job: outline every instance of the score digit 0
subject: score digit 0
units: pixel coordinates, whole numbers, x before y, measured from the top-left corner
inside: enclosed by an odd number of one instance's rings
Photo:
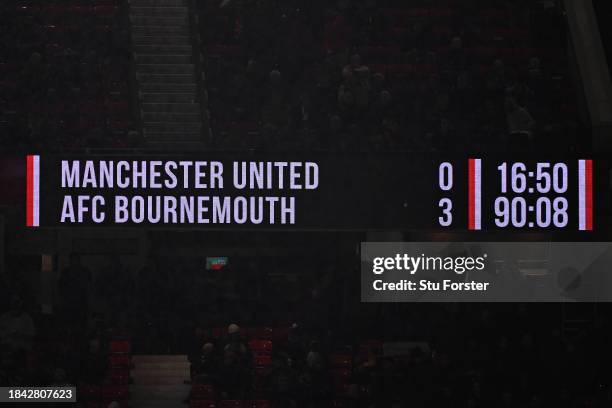
[[[442,191],[450,191],[453,186],[453,168],[451,164],[447,162],[445,162],[439,165],[439,174],[438,178],[439,182],[439,186]],[[442,212],[442,215],[438,219],[440,226],[447,227],[451,225],[453,220],[452,213],[452,201],[449,197],[440,198],[438,205]]]

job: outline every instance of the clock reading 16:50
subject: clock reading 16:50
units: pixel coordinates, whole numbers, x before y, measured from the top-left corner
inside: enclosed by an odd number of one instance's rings
[[[497,167],[501,175],[501,193],[505,195],[508,191],[508,183],[510,186],[511,192],[519,194],[536,192],[540,194],[546,194],[550,193],[563,194],[567,192],[568,186],[568,166],[564,163],[554,163],[540,162],[536,164],[535,171],[528,170],[527,165],[521,162],[515,162],[510,167],[506,161]],[[535,187],[532,185],[535,178]]]

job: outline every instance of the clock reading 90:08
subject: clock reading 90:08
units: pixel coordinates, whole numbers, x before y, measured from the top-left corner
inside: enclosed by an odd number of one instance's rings
[[[592,159],[572,159],[560,161],[547,161],[529,158],[515,161],[491,159],[468,158],[467,161],[443,162],[438,165],[438,178],[439,194],[435,196],[438,201],[438,225],[445,228],[466,225],[469,230],[479,231],[491,228],[506,229],[549,229],[576,228],[580,231],[594,231],[593,173],[594,164]],[[455,183],[457,174],[466,174],[467,178],[461,177],[460,183]],[[463,207],[454,205],[458,203],[467,205]]]
[[[554,163],[542,162],[536,163],[534,168],[529,168],[525,163],[519,162],[509,164],[505,162],[497,167],[500,173],[502,194],[510,194],[522,196],[507,197],[503,195],[496,198],[494,203],[495,225],[502,228],[511,226],[515,228],[532,227],[536,226],[542,228],[553,227],[562,228],[567,226],[569,219],[568,212],[569,204],[565,195],[568,190],[568,166],[564,163]],[[522,195],[528,193],[527,197]]]

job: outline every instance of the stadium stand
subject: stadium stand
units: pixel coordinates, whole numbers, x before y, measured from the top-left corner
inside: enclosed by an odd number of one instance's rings
[[[135,129],[130,98],[130,57],[128,24],[125,15],[125,3],[118,0],[87,1],[83,0],[68,1],[8,0],[0,3],[0,48],[0,145],[8,149],[42,149],[51,150],[125,146],[138,142],[138,137],[132,134],[128,140],[128,130]]]
[[[580,127],[564,42],[565,30],[561,7],[557,2],[489,1],[485,6],[479,1],[372,1],[309,2],[231,1],[222,7],[213,1],[198,2],[212,130],[220,149],[258,148],[294,150],[344,150],[491,151],[509,148],[523,150],[538,149],[553,139],[562,151],[589,148],[578,142],[577,133]]]

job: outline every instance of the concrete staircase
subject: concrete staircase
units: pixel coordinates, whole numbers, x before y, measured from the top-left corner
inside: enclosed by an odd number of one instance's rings
[[[139,89],[139,101],[145,139],[149,147],[176,150],[199,148],[204,144],[202,116],[197,79],[196,64],[194,64],[194,55],[200,55],[192,47],[188,0],[130,0],[130,14],[136,73]]]
[[[190,378],[190,366],[186,356],[180,355],[137,355],[132,357],[135,366],[131,371],[133,383],[130,387],[130,399],[129,404],[130,408],[184,408],[188,406],[182,402],[189,396],[190,386],[183,383]]]

